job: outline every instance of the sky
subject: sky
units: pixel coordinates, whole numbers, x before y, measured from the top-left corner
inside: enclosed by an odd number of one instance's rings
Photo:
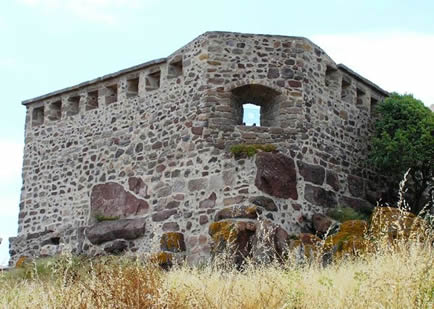
[[[8,251],[6,238],[16,235],[19,197],[21,184],[21,172],[24,131],[25,108],[20,104],[22,100],[28,99],[154,59],[167,56],[204,32],[217,30],[252,33],[275,34],[307,37],[317,44],[338,63],[343,63],[388,91],[413,94],[427,105],[434,104],[433,78],[434,66],[434,0],[411,0],[366,0],[362,1],[334,0],[275,1],[239,0],[200,1],[196,0],[173,1],[169,0],[0,0],[0,87],[2,96],[0,118],[0,237],[4,239],[0,247],[0,265],[7,263]]]
[[[260,126],[260,106],[254,105],[255,104],[246,103],[248,104],[243,104],[243,123],[248,126],[257,125],[255,126]]]

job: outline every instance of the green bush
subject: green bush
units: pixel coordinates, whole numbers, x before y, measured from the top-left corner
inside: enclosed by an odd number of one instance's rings
[[[3,279],[14,280],[32,280],[36,279],[41,280],[45,280],[50,279],[53,273],[53,267],[55,266],[56,260],[55,258],[40,258],[39,260],[33,261],[28,260],[20,265],[20,266],[12,269],[5,273]]]
[[[434,113],[419,100],[408,94],[402,95],[393,93],[377,106],[375,111],[378,116],[375,126],[375,132],[372,139],[371,150],[369,156],[370,163],[374,165],[378,171],[392,180],[392,186],[397,190],[400,182],[407,171],[409,171],[410,180],[406,184],[407,193],[405,197],[413,213],[417,214],[424,205],[422,197],[424,191],[433,185],[434,169]]]
[[[113,257],[105,257],[93,258],[85,256],[65,255],[58,255],[56,256],[39,258],[33,261],[27,260],[18,267],[13,268],[4,273],[0,273],[0,280],[6,280],[18,282],[24,280],[36,280],[41,281],[60,280],[67,281],[84,277],[91,271],[93,261],[97,261],[101,263],[107,263],[111,261]]]
[[[271,152],[275,151],[276,150],[276,146],[271,144],[237,144],[239,145],[235,145],[230,148],[231,153],[235,155],[237,157],[239,157],[243,155],[248,155],[246,156],[251,157],[255,155],[258,151]]]
[[[369,215],[364,213],[359,212],[353,208],[349,207],[338,206],[337,208],[332,209],[328,212],[328,216],[340,222],[342,222],[350,220],[363,220],[368,221],[369,219]]]

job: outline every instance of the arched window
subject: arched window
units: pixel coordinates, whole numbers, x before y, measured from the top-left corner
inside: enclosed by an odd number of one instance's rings
[[[256,84],[252,84],[239,87],[232,90],[232,96],[233,116],[237,125],[253,125],[270,127],[279,126],[279,99],[280,93],[273,89],[268,87]]]

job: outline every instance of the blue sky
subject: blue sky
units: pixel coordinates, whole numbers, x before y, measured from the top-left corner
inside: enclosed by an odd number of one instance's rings
[[[363,1],[334,0],[322,1],[291,1],[221,0],[217,1],[113,0],[1,0],[0,5],[0,87],[2,95],[0,118],[0,237],[5,238],[16,234],[19,195],[21,183],[21,172],[25,109],[19,102],[27,99],[150,60],[166,56],[204,32],[214,30],[304,36],[321,46],[337,63],[343,63],[389,91],[410,92],[429,105],[434,104],[434,93],[432,89],[432,73],[434,69],[434,1],[391,1],[387,0]],[[7,261],[7,243],[4,239],[0,249],[0,265]]]
[[[252,104],[244,104],[243,107],[243,120],[242,122],[249,126],[253,125],[254,124],[257,126],[261,125],[260,124],[260,106],[259,106]]]

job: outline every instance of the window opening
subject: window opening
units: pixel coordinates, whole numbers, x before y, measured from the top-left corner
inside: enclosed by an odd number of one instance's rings
[[[115,102],[119,99],[116,97],[118,96],[117,91],[117,84],[115,84],[106,87],[106,103],[107,105]]]
[[[372,116],[375,116],[376,114],[376,107],[378,103],[378,100],[375,98],[371,97],[370,102],[370,112]]]
[[[330,66],[328,66],[326,67],[325,78],[325,85],[328,87],[332,86],[333,82],[335,82],[338,78],[338,70]]]
[[[168,69],[168,74],[167,78],[174,78],[182,75],[183,73],[183,68],[182,57],[181,59],[173,62],[169,64]]]
[[[38,126],[43,124],[44,122],[44,106],[39,107],[35,108],[34,108],[32,112],[32,126]]]
[[[98,108],[98,92],[97,90],[95,91],[88,92],[87,102],[86,107],[86,111],[91,110]]]
[[[147,91],[151,91],[159,88],[160,87],[160,83],[161,73],[160,71],[156,71],[158,72],[151,73],[147,75],[146,80],[146,89]]]
[[[341,89],[341,99],[347,101],[349,101],[348,100],[350,93],[350,88],[351,82],[347,80],[344,78],[342,78]]]
[[[53,121],[60,120],[61,118],[61,102],[60,100],[54,102],[49,105],[48,118],[49,120]]]
[[[127,82],[127,97],[131,97],[138,96],[139,88],[139,79],[138,77],[136,78],[128,79]]]
[[[256,84],[252,84],[239,87],[232,90],[231,105],[232,103],[232,117],[234,124],[243,125],[273,127],[278,127],[280,123],[279,120],[279,114],[281,97],[279,92],[271,88]]]
[[[247,103],[242,105],[243,109],[243,125],[250,126],[261,126],[260,119],[261,111],[261,107],[257,105],[249,103]]]
[[[59,245],[60,243],[60,237],[53,237],[49,239],[50,243],[50,244],[55,245]]]
[[[366,94],[362,89],[358,88],[357,87],[356,94],[356,104],[359,105],[363,105],[364,99],[365,94]]]
[[[75,115],[79,113],[79,110],[80,96],[76,95],[68,98],[68,102],[67,106],[66,113],[67,116],[71,116]]]

